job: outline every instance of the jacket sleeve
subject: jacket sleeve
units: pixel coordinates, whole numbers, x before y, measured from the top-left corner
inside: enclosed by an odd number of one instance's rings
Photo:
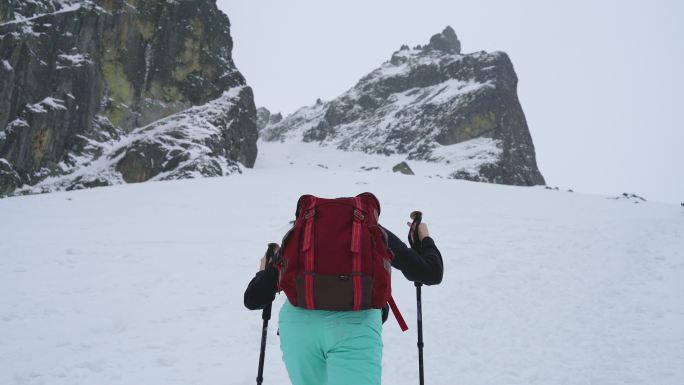
[[[428,285],[435,285],[441,283],[443,276],[443,262],[441,254],[437,248],[434,241],[431,237],[425,237],[421,243],[421,247],[419,251],[414,250],[408,247],[395,235],[383,227],[388,236],[388,244],[395,257],[391,263],[393,267],[399,269],[408,280],[421,283]]]
[[[244,294],[244,304],[247,309],[252,310],[262,309],[274,300],[277,288],[278,271],[273,265],[269,265],[265,270],[258,272],[250,282]]]

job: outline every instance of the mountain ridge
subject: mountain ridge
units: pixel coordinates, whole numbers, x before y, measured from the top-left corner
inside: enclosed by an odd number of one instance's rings
[[[391,55],[390,59],[361,79],[354,86],[331,101],[318,101],[315,105],[302,107],[278,122],[265,124],[260,128],[260,137],[267,141],[301,140],[342,149],[387,154],[404,154],[408,160],[423,160],[453,164],[452,178],[515,185],[536,185],[546,183],[537,166],[533,142],[517,94],[517,77],[507,53],[499,51],[489,53],[482,51],[466,54],[460,53],[460,43],[451,27],[447,27],[440,33],[432,36],[428,45],[411,48],[405,45]],[[471,156],[470,160],[480,160],[476,166],[471,161],[466,168],[459,166],[459,153],[449,146],[464,143],[475,139],[481,150]]]

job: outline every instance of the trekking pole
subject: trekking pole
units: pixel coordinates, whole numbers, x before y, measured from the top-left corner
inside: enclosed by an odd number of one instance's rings
[[[261,385],[263,382],[263,372],[265,356],[267,334],[268,330],[268,323],[271,317],[272,304],[270,303],[262,310],[262,321],[263,319],[260,353],[258,369],[258,374],[256,379],[257,385]],[[265,254],[265,264],[267,267],[271,260],[279,248],[278,244],[274,243],[270,243]]]
[[[421,293],[422,283],[415,281],[417,304],[417,326],[418,340],[417,344],[419,357],[419,384],[424,385],[423,346],[424,348],[422,321],[422,297]],[[412,249],[416,250],[420,250],[421,246],[421,242],[418,236],[418,228],[422,220],[422,212],[418,211],[414,211],[410,215],[413,222],[409,231],[409,243]]]
[[[417,324],[418,342],[417,344],[419,352],[419,384],[424,385],[424,377],[423,354],[423,349],[424,345],[423,340],[422,315],[422,309],[421,290],[422,284],[417,282],[415,284],[416,288],[417,306]]]

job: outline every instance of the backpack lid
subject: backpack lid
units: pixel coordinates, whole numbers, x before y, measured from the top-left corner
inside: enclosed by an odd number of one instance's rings
[[[299,218],[300,214],[311,204],[311,200],[315,200],[320,198],[310,194],[306,194],[301,196],[298,200],[295,213],[295,217]],[[376,215],[380,216],[379,215],[381,210],[379,201],[375,195],[369,192],[365,192],[355,196],[361,198],[365,197],[371,199],[377,211]],[[336,199],[353,199],[350,197],[341,197]]]

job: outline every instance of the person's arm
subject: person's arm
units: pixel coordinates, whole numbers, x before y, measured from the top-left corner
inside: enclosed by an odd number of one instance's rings
[[[270,265],[263,270],[258,272],[250,282],[244,294],[244,304],[247,309],[252,310],[262,309],[274,300],[277,288],[278,270],[272,265]]]
[[[429,235],[426,226],[424,236],[421,241],[421,249],[417,251],[410,248],[391,232],[383,227],[387,234],[389,246],[394,255],[394,259],[391,261],[392,266],[402,271],[403,275],[410,281],[419,282],[428,285],[435,285],[441,283],[443,276],[443,262],[441,254],[437,248],[434,241]]]

